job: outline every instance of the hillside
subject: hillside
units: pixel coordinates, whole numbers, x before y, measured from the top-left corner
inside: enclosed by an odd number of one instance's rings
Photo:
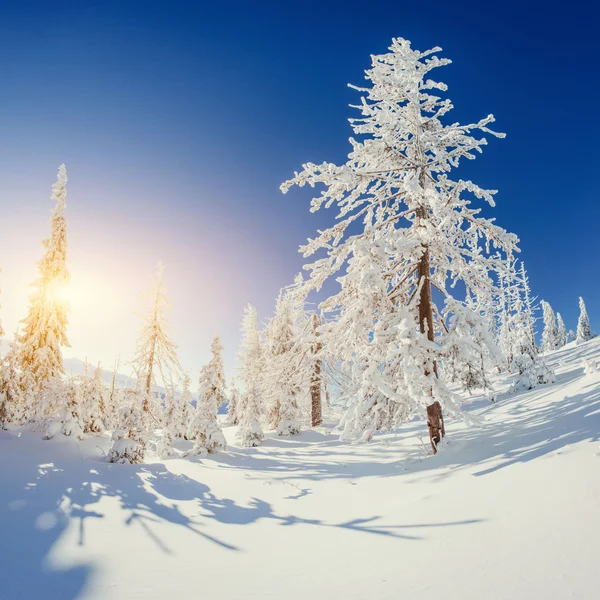
[[[226,428],[230,451],[201,461],[178,458],[133,466],[111,465],[102,459],[110,443],[107,437],[89,437],[81,443],[62,436],[42,442],[40,433],[15,429],[0,432],[0,499],[3,542],[0,551],[0,600],[59,600],[193,598],[228,599],[387,598],[519,600],[597,597],[600,575],[596,564],[600,549],[600,372],[584,375],[582,358],[600,361],[599,338],[579,346],[571,345],[547,357],[557,373],[557,383],[513,396],[499,394],[494,405],[482,397],[470,399],[464,409],[485,421],[480,428],[468,428],[460,422],[449,423],[447,439],[439,455],[429,457],[424,422],[409,423],[396,434],[380,436],[368,445],[341,444],[328,426],[289,439],[269,437],[260,448],[242,449],[235,446],[235,428]],[[498,382],[499,389],[507,389],[509,380]]]

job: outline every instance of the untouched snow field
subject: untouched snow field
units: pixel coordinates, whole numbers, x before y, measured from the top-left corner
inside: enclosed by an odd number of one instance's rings
[[[492,600],[596,598],[600,595],[600,374],[584,375],[581,358],[600,360],[600,338],[579,346],[571,345],[547,357],[557,372],[557,383],[513,396],[499,396],[495,405],[482,398],[471,399],[464,408],[486,421],[480,428],[468,428],[458,422],[449,423],[447,440],[438,456],[429,456],[424,422],[409,423],[396,434],[377,437],[370,445],[343,444],[325,427],[287,440],[271,435],[259,449],[242,449],[235,447],[235,428],[224,429],[231,446],[229,452],[195,462],[179,458],[134,466],[110,465],[102,460],[111,443],[107,437],[90,437],[81,443],[63,436],[44,442],[40,433],[15,429],[0,432],[0,513],[2,542],[0,546],[0,600],[85,600],[222,599],[310,598]]]

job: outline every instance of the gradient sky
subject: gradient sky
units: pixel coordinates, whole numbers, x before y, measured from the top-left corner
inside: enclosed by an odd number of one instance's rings
[[[518,234],[534,292],[563,314],[568,328],[576,328],[578,294],[586,299],[593,326],[600,331],[598,240],[600,210],[598,189],[600,81],[598,75],[597,10],[591,2],[572,1],[560,7],[548,2],[260,2],[60,2],[5,2],[0,9],[0,208],[2,212],[2,321],[11,333],[26,313],[27,284],[34,279],[42,238],[47,237],[51,188],[59,163],[67,163],[70,260],[73,288],[69,354],[110,366],[116,354],[129,361],[139,327],[140,296],[158,259],[166,262],[165,280],[172,306],[169,317],[183,363],[196,380],[199,367],[208,359],[211,337],[219,332],[225,344],[228,376],[233,366],[242,309],[250,301],[264,320],[272,310],[279,287],[289,284],[304,262],[296,248],[319,227],[332,222],[334,212],[308,213],[309,189],[282,196],[278,188],[304,161],[344,162],[348,149],[350,105],[359,97],[346,83],[361,84],[372,53],[385,52],[393,36],[407,37],[419,50],[439,45],[454,64],[437,71],[456,107],[452,119],[472,122],[492,112],[506,140],[491,140],[484,154],[462,173],[482,186],[498,189],[497,223]]]

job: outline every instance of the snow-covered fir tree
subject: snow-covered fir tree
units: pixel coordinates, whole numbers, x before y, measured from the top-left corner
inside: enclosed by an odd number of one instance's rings
[[[524,262],[520,262],[520,288],[523,294],[521,311],[523,314],[523,320],[530,339],[531,344],[535,347],[535,331],[536,313],[538,309],[536,302],[537,301],[537,297],[532,296],[529,279]]]
[[[83,394],[85,395],[84,432],[100,432],[105,431],[110,428],[109,425],[110,420],[107,403],[107,391],[104,381],[104,372],[99,364],[93,371],[92,377],[88,377],[88,373],[85,374],[86,380],[83,389]]]
[[[43,391],[46,405],[56,407],[53,418],[49,420],[44,439],[49,440],[59,433],[64,435],[83,439],[85,426],[84,402],[81,383],[71,376],[66,382],[56,377],[45,384]]]
[[[372,66],[365,74],[371,86],[356,89],[363,94],[358,108],[362,117],[350,120],[358,139],[351,139],[352,151],[344,165],[309,163],[281,188],[285,192],[293,185],[325,186],[320,195],[312,199],[311,210],[337,205],[339,220],[301,248],[306,257],[325,250],[326,256],[310,264],[309,289],[316,289],[348,263],[348,273],[342,277],[342,291],[321,306],[347,323],[355,317],[362,322],[362,333],[334,327],[336,334],[348,340],[339,344],[347,362],[355,362],[358,373],[352,378],[359,383],[358,405],[353,411],[361,416],[355,430],[378,429],[380,423],[396,422],[412,413],[427,414],[434,452],[443,432],[442,409],[455,414],[459,406],[438,374],[443,365],[443,344],[436,343],[445,333],[440,312],[435,303],[435,294],[452,298],[451,291],[458,283],[476,303],[478,318],[485,320],[485,309],[478,298],[490,298],[499,271],[504,269],[517,245],[517,238],[483,216],[472,201],[481,200],[493,207],[495,191],[483,189],[469,180],[452,179],[449,172],[464,159],[473,159],[487,142],[485,135],[504,137],[489,129],[493,115],[469,125],[443,123],[453,105],[438,95],[447,85],[430,79],[431,70],[449,64],[450,60],[437,57],[439,47],[422,53],[412,49],[408,40],[394,38],[389,53],[372,57]],[[369,290],[366,296],[349,291],[358,286]],[[363,264],[351,266],[353,258]]]
[[[497,344],[504,358],[504,367],[510,371],[511,369],[515,347],[517,341],[515,333],[515,329],[514,316],[511,312],[511,299],[514,295],[511,289],[513,285],[511,275],[513,270],[509,269],[501,274],[498,281],[498,288],[495,301],[496,311],[497,333],[496,338]]]
[[[227,444],[218,421],[218,408],[224,401],[226,396],[225,389],[225,380],[222,359],[222,346],[218,335],[214,340],[211,348],[212,356],[210,362],[201,369],[196,414],[190,426],[188,437],[195,441],[192,453],[197,454],[215,453],[220,450],[226,450]]]
[[[541,301],[541,307],[542,305],[544,328],[542,334],[542,339],[541,348],[544,353],[550,352],[558,348],[558,332],[555,314],[549,303],[545,301]]]
[[[543,358],[538,353],[525,329],[521,329],[518,334],[517,344],[514,348],[513,367],[513,372],[517,375],[512,386],[513,391],[524,389],[531,389],[540,384],[554,383],[555,379],[554,372],[547,366]]]
[[[281,293],[278,299],[274,316],[267,325],[265,335],[266,340],[263,396],[268,408],[268,420],[270,427],[275,428],[280,436],[294,435],[300,431],[300,422],[301,414],[299,406],[300,387],[302,374],[302,360],[304,352],[298,340],[297,323],[295,323],[293,302],[291,294]]]
[[[237,413],[239,426],[238,437],[241,445],[250,447],[259,445],[265,437],[260,423],[261,417],[261,390],[260,386],[261,374],[264,364],[258,326],[256,309],[249,304],[245,311],[242,326],[242,336],[241,349],[239,353],[240,369],[240,378],[244,386],[244,391],[240,400]]]
[[[160,438],[156,444],[156,454],[162,458],[168,458],[174,454],[173,441],[176,436],[176,432],[179,426],[181,417],[180,413],[181,409],[177,396],[177,389],[171,377],[169,383],[166,389],[163,401],[163,408],[160,420],[162,426],[160,432]]]
[[[558,311],[556,314],[557,318],[557,348],[561,348],[568,343],[568,335],[566,327],[561,315]]]
[[[181,369],[176,352],[176,346],[169,336],[165,310],[169,306],[163,284],[164,263],[157,263],[156,274],[152,287],[147,296],[149,306],[146,314],[142,315],[143,325],[141,333],[137,343],[136,354],[133,363],[138,381],[138,386],[145,394],[143,409],[147,412],[151,411],[150,402],[152,395],[152,386],[157,383],[157,376],[161,377],[160,382],[165,384],[172,375],[181,373]]]
[[[188,430],[194,416],[194,409],[192,405],[191,380],[190,376],[186,373],[183,377],[182,384],[182,391],[180,401],[180,417],[179,421],[180,425],[179,429],[174,431],[174,435],[188,440]]]
[[[139,401],[130,406],[127,406],[120,409],[118,418],[119,428],[114,431],[112,436],[113,444],[108,454],[107,459],[109,462],[122,464],[132,464],[143,463],[147,445],[147,428],[146,421],[147,417],[142,409],[138,407]]]
[[[495,365],[502,361],[500,350],[493,341],[491,332],[486,322],[481,319],[475,311],[452,299],[448,299],[444,308],[444,313],[447,317],[448,332],[443,339],[445,354],[444,369],[450,381],[458,384],[466,391],[470,393],[477,389],[486,390],[490,388],[488,357],[490,353]]]
[[[579,297],[579,303],[580,313],[578,321],[576,338],[578,342],[583,342],[588,340],[593,337],[589,318],[585,304],[582,297]]]
[[[528,277],[523,262],[517,270],[515,263],[510,263],[508,267],[500,277],[497,303],[498,307],[497,313],[498,331],[497,329],[498,344],[504,357],[505,364],[509,372],[517,372],[521,369],[513,364],[513,359],[522,352],[523,346],[522,338],[523,332],[529,339],[529,344],[536,355],[535,334],[534,323],[535,325],[536,298],[532,297]]]
[[[33,284],[34,290],[30,297],[28,316],[24,320],[23,330],[19,337],[19,361],[21,370],[30,373],[34,394],[38,394],[47,382],[64,374],[63,359],[61,347],[69,345],[66,332],[67,324],[67,306],[62,291],[69,279],[69,273],[67,267],[67,223],[65,215],[67,174],[64,164],[59,167],[57,182],[53,185],[52,198],[55,202],[50,223],[50,237],[43,242],[45,252],[38,264],[38,277]]]
[[[20,376],[18,370],[17,363],[18,359],[16,342],[12,342],[9,349],[8,353],[0,363],[0,427],[5,428],[8,423],[16,425],[22,425],[27,422],[29,415],[29,407],[25,406],[24,398],[20,391]]]
[[[540,384],[552,383],[555,378],[553,371],[549,369],[544,360],[539,354],[535,343],[534,316],[536,298],[532,297],[526,272],[523,265],[517,271],[514,264],[510,264],[508,268],[500,278],[501,284],[498,295],[500,308],[498,312],[499,334],[499,345],[509,372],[515,374],[513,389],[531,389]]]
[[[240,393],[237,387],[236,381],[235,377],[232,377],[230,382],[229,389],[229,395],[227,411],[227,423],[231,425],[237,425],[239,420],[238,411],[239,411]]]

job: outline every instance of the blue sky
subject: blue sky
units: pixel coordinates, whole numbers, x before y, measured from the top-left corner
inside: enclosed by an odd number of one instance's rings
[[[319,227],[331,222],[334,213],[309,214],[310,190],[298,190],[282,197],[278,186],[306,161],[343,162],[348,151],[350,104],[358,98],[345,84],[361,82],[371,54],[384,52],[394,36],[406,37],[420,50],[439,45],[454,63],[439,72],[456,107],[452,117],[466,123],[493,112],[506,140],[492,140],[485,153],[463,173],[481,185],[498,189],[497,223],[518,234],[535,293],[563,314],[568,328],[575,328],[580,294],[586,299],[594,328],[600,329],[597,238],[599,213],[597,180],[600,90],[596,48],[598,10],[589,1],[564,4],[509,2],[316,2],[230,2],[223,6],[201,2],[56,2],[4,2],[0,14],[0,177],[0,202],[4,235],[1,317],[10,331],[24,315],[28,281],[32,281],[49,214],[49,192],[59,163],[66,162],[69,174],[70,256],[77,296],[71,318],[72,353],[108,363],[119,352],[126,361],[134,345],[138,323],[131,313],[140,308],[139,293],[145,288],[154,263],[164,259],[171,302],[172,335],[180,345],[184,364],[195,374],[208,355],[211,336],[219,332],[224,339],[228,367],[232,367],[242,308],[248,301],[256,304],[263,319],[271,312],[278,289],[289,283],[304,263],[296,248]]]

